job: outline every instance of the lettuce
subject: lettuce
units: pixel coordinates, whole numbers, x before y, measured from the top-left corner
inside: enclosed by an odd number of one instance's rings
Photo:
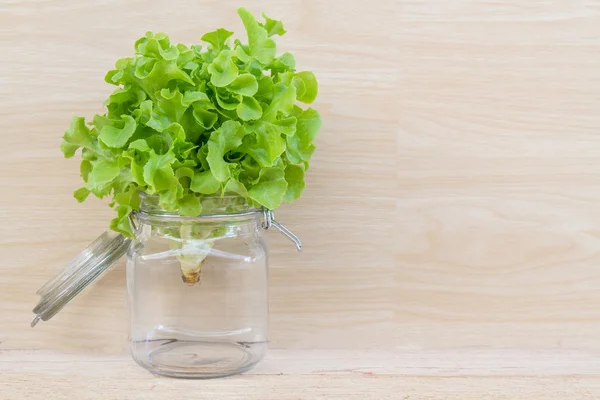
[[[247,32],[247,43],[230,39],[234,33],[222,28],[201,36],[203,45],[172,44],[167,34],[149,32],[134,43],[135,55],[117,61],[114,69],[106,74],[105,81],[118,87],[105,102],[106,111],[87,122],[81,116],[75,116],[63,137],[61,149],[65,157],[72,157],[81,149],[80,173],[85,185],[74,192],[74,197],[81,203],[91,194],[99,198],[109,197],[117,215],[111,222],[110,227],[126,236],[133,236],[128,222],[129,214],[139,209],[139,192],[158,196],[160,206],[184,216],[196,216],[202,213],[202,196],[236,194],[245,198],[251,205],[273,209],[299,198],[305,188],[304,176],[315,148],[314,141],[321,126],[321,118],[315,109],[298,107],[297,102],[311,104],[318,95],[318,84],[313,72],[296,70],[296,60],[292,54],[285,53],[278,57],[273,36],[286,34],[283,24],[263,14],[264,22],[259,22],[247,9],[241,8],[237,11]]]

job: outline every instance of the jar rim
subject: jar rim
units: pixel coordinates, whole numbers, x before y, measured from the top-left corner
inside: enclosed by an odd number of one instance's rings
[[[199,198],[202,206],[202,212],[197,216],[181,216],[176,212],[166,210],[159,205],[159,195],[150,195],[144,192],[140,192],[140,210],[134,212],[136,218],[144,220],[158,218],[158,219],[184,221],[205,220],[241,218],[255,215],[263,212],[263,209],[252,206],[248,203],[247,199],[238,195],[205,195]]]

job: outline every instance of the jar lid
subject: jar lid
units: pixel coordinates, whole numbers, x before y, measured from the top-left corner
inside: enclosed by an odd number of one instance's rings
[[[38,290],[37,294],[41,297],[39,302],[32,312],[36,315],[31,324],[33,328],[40,320],[47,321],[57,314],[60,310],[100,276],[127,252],[131,240],[115,232],[107,231],[100,236],[72,260],[54,277]]]

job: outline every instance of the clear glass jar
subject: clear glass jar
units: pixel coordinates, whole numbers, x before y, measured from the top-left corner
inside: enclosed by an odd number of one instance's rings
[[[156,374],[184,378],[213,378],[240,373],[249,369],[264,357],[267,350],[268,312],[268,251],[261,237],[263,232],[273,227],[291,240],[300,252],[303,247],[298,237],[275,219],[272,210],[251,208],[242,197],[206,197],[202,199],[202,214],[197,217],[183,217],[161,208],[157,197],[141,194],[141,212],[136,212],[131,219],[135,238],[127,238],[115,232],[106,231],[75,257],[54,277],[37,291],[41,298],[33,310],[35,316],[30,326],[35,326],[41,321],[48,321],[127,253],[127,279],[130,314],[130,346],[133,357],[140,365]]]
[[[265,356],[267,349],[268,317],[268,253],[262,237],[261,220],[262,210],[249,208],[242,199],[233,197],[207,198],[203,201],[203,213],[197,218],[182,217],[159,208],[155,197],[142,196],[141,211],[134,216],[136,235],[127,254],[127,279],[130,314],[130,350],[136,362],[154,374],[185,378],[212,378],[241,373],[251,368]]]

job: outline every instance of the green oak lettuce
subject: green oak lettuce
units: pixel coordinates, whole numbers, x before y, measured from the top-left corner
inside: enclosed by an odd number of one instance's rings
[[[72,157],[81,149],[80,174],[85,184],[73,194],[80,203],[91,194],[99,198],[112,197],[111,205],[118,214],[109,226],[128,237],[133,235],[128,220],[129,214],[140,208],[139,192],[158,196],[161,207],[184,216],[196,216],[202,213],[201,198],[208,195],[236,194],[244,197],[252,205],[275,209],[284,201],[291,202],[300,197],[305,186],[304,176],[315,147],[313,143],[322,123],[316,109],[300,107],[297,103],[312,104],[319,90],[313,72],[296,70],[296,59],[288,52],[277,57],[274,35],[282,35],[286,32],[282,23],[263,14],[264,22],[259,22],[247,9],[241,8],[237,11],[247,32],[246,42],[231,39],[233,33],[223,28],[202,36],[203,45],[172,44],[167,34],[150,32],[135,42],[135,55],[117,61],[114,69],[106,74],[105,81],[118,87],[105,102],[106,112],[86,122],[83,117],[74,117],[69,128],[64,134],[61,149],[65,157]]]

